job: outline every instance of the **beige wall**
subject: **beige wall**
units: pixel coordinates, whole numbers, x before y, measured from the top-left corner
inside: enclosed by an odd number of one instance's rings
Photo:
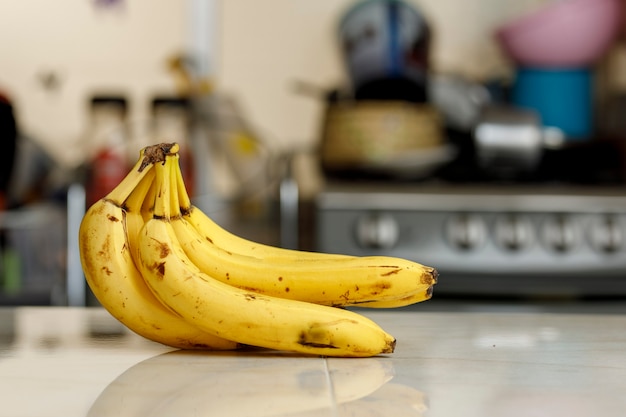
[[[353,4],[353,0],[274,0],[269,1],[229,0],[221,3],[221,17],[218,80],[221,89],[235,94],[244,102],[247,112],[263,133],[282,146],[306,146],[315,140],[321,108],[320,102],[293,93],[293,82],[297,80],[306,81],[324,87],[333,87],[342,81],[343,74],[336,35],[337,20],[348,7]],[[434,30],[432,62],[433,71],[454,72],[473,78],[481,78],[508,72],[508,63],[501,54],[491,35],[498,24],[550,0],[504,1],[500,0],[410,0],[426,14]]]
[[[15,102],[21,128],[43,144],[62,162],[71,161],[80,156],[73,152],[79,148],[75,146],[86,127],[86,99],[94,91],[111,91],[123,93],[131,100],[132,117],[143,117],[149,96],[154,91],[170,88],[172,83],[165,67],[165,57],[184,48],[185,18],[184,2],[165,0],[123,0],[120,7],[97,9],[92,0],[21,0],[0,2],[0,89],[8,92]],[[45,89],[40,81],[41,74],[55,73],[60,81],[57,89]]]
[[[81,157],[79,152],[71,153],[85,128],[85,99],[92,90],[112,89],[127,94],[132,101],[131,116],[136,119],[144,118],[149,97],[155,92],[172,90],[175,84],[165,68],[166,57],[183,49],[188,41],[189,0],[121,0],[121,7],[104,10],[94,8],[95,0],[22,0],[0,2],[0,89],[7,91],[16,100],[21,128],[44,144],[63,163]],[[321,102],[294,94],[291,83],[301,79],[327,88],[337,85],[343,77],[335,35],[336,20],[353,0],[216,0],[218,7],[215,56],[211,58],[215,69],[214,78],[220,90],[236,96],[253,124],[261,134],[280,147],[306,147],[316,140]],[[434,70],[459,73],[478,78],[506,72],[508,66],[491,38],[492,29],[500,22],[549,0],[412,0],[422,9],[431,22],[435,35],[432,60]],[[57,89],[45,89],[40,81],[41,73],[55,73],[60,81]]]

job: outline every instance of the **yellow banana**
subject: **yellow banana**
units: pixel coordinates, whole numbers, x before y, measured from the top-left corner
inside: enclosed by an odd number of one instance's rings
[[[132,193],[145,194],[154,178],[153,163],[156,161],[153,148],[146,148],[135,166],[124,180],[108,195],[90,207],[82,220],[79,233],[80,256],[86,279],[94,294],[104,308],[131,330],[146,338],[172,347],[192,349],[196,348],[220,350],[237,348],[238,344],[201,331],[186,322],[161,304],[148,288],[136,267],[131,255],[131,236],[127,234],[128,212],[124,207],[125,202]]]
[[[371,308],[383,309],[388,308],[396,308],[409,306],[429,299],[432,297],[433,289],[433,285],[425,290],[413,293],[404,297],[388,300],[379,300],[369,301],[358,304],[358,307]],[[436,274],[435,277],[436,280]]]
[[[172,170],[170,179],[172,190],[171,213],[171,224],[181,245],[187,256],[200,270],[225,283],[254,292],[272,296],[334,306],[356,305],[375,308],[402,306],[429,299],[438,274],[435,269],[404,259],[382,256],[356,257],[325,257],[318,253],[316,258],[308,257],[301,259],[290,257],[288,261],[283,257],[281,262],[275,257],[260,258],[243,255],[246,251],[231,247],[224,247],[216,243],[212,237],[203,236],[191,223],[188,215],[181,214],[178,196],[185,195],[180,167],[177,162],[171,164]],[[238,248],[246,245],[238,243]]]
[[[396,340],[371,320],[357,313],[342,309],[263,295],[224,284],[198,269],[188,258],[178,242],[170,220],[170,184],[167,180],[170,170],[169,164],[177,161],[173,158],[166,158],[166,165],[155,164],[157,190],[153,218],[146,222],[138,239],[140,254],[140,270],[149,286],[161,301],[194,326],[223,338],[245,344],[273,349],[328,356],[364,357],[393,352]]]

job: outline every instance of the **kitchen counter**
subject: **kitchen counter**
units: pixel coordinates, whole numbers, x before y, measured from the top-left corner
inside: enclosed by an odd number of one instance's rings
[[[417,307],[387,311],[358,310],[379,323],[399,340],[395,354],[365,359],[318,358],[258,349],[238,352],[181,352],[147,341],[127,331],[101,308],[22,307],[0,309],[0,417],[94,416],[291,416],[340,417],[357,415],[447,417],[587,416],[618,417],[626,416],[626,314],[582,314],[527,311],[431,311]]]

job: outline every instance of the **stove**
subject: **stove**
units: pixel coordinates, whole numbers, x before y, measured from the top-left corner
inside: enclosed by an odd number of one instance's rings
[[[436,289],[438,293],[469,295],[574,296],[626,296],[626,185],[589,186],[566,184],[457,184],[430,182],[420,184],[331,182],[318,195],[316,201],[316,250],[361,255],[383,255],[398,256],[436,267],[442,276]]]

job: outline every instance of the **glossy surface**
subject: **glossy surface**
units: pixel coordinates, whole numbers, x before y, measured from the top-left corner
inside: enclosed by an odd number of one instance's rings
[[[104,311],[97,308],[34,308],[0,309],[0,416],[22,417],[71,416],[296,416],[334,417],[357,416],[504,417],[531,416],[623,416],[626,409],[626,314],[588,314],[486,311],[440,312],[415,307],[405,310],[372,312],[361,310],[398,338],[397,352],[385,357],[361,359],[328,359],[261,350],[234,352],[191,352],[177,351],[149,342],[127,332]]]

